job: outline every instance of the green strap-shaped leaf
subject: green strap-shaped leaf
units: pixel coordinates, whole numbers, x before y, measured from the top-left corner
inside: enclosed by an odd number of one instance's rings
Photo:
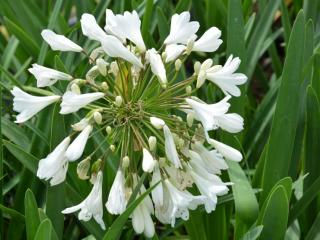
[[[27,239],[29,240],[33,240],[36,234],[38,227],[40,223],[40,219],[37,205],[36,200],[34,195],[30,189],[29,189],[26,191],[24,203],[25,205],[25,215],[26,225]]]
[[[34,238],[34,240],[45,240],[43,239],[49,240],[51,239],[52,227],[51,221],[48,219],[44,219],[46,220],[42,221],[37,230],[36,234]]]
[[[254,240],[258,239],[262,231],[263,227],[264,226],[259,225],[261,226],[257,226],[247,232],[241,239],[242,240]]]
[[[263,193],[262,194],[262,202],[266,197],[273,185],[280,179],[288,174],[289,167],[294,145],[294,139],[298,121],[297,106],[299,105],[300,97],[299,91],[302,77],[302,70],[304,65],[303,58],[304,53],[305,27],[304,12],[300,12],[297,17],[290,38],[288,49],[288,53],[286,58],[282,75],[281,85],[279,89],[276,105],[275,113],[272,124],[268,147],[266,155],[262,180]]]
[[[263,228],[260,237],[261,240],[280,240],[284,239],[284,236],[287,228],[287,224],[289,209],[289,203],[286,190],[281,184],[274,189],[270,193],[267,200],[265,202],[263,208],[260,213],[257,224],[259,225],[263,225]]]

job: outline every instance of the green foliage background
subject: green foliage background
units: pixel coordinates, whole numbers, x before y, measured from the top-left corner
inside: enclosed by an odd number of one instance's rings
[[[60,212],[64,207],[79,203],[89,193],[90,185],[77,180],[75,166],[71,164],[66,183],[53,187],[35,177],[38,160],[45,156],[65,136],[74,117],[58,115],[58,106],[51,107],[40,113],[35,120],[19,126],[13,123],[12,98],[9,91],[16,84],[31,92],[37,92],[34,81],[26,69],[34,62],[82,76],[88,68],[83,58],[71,53],[52,52],[41,38],[40,33],[42,29],[49,28],[67,36],[86,48],[91,49],[96,47],[82,36],[79,21],[81,14],[86,12],[94,14],[100,24],[104,24],[105,9],[109,8],[118,13],[135,8],[142,17],[142,32],[148,48],[159,47],[169,31],[171,15],[187,10],[191,11],[192,19],[199,21],[201,34],[211,26],[216,26],[222,30],[223,45],[217,53],[205,55],[193,54],[180,77],[187,76],[196,60],[202,61],[211,57],[216,62],[222,63],[230,53],[243,59],[239,70],[248,76],[248,82],[242,89],[243,96],[233,99],[232,110],[241,114],[245,120],[245,131],[236,137],[218,132],[219,137],[229,144],[241,149],[245,157],[242,163],[228,162],[229,168],[224,177],[234,182],[231,194],[221,197],[215,213],[207,214],[201,209],[192,212],[188,222],[178,221],[175,227],[157,225],[155,239],[259,239],[320,239],[320,103],[320,0],[314,0],[181,0],[177,1],[159,0],[65,0],[1,0],[0,5],[0,44],[1,122],[2,140],[0,144],[0,208],[2,216],[0,220],[0,232],[3,239],[119,239],[144,239],[144,236],[135,236],[128,217],[141,198],[133,202],[122,216],[116,217],[105,212],[104,216],[108,231],[104,233],[95,222],[80,222],[73,216],[63,216]],[[112,183],[117,159],[110,159],[105,168],[105,189],[109,190]],[[211,102],[222,97],[211,84],[201,91],[201,98]],[[102,135],[94,136],[94,146],[101,141]],[[102,151],[109,147],[104,144]]]

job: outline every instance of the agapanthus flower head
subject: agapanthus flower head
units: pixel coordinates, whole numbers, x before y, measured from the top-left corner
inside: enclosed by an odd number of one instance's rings
[[[41,110],[55,102],[60,102],[60,114],[76,114],[76,118],[62,142],[55,147],[51,153],[39,161],[37,176],[50,182],[53,186],[65,180],[69,163],[78,161],[77,174],[81,180],[90,180],[93,187],[87,198],[79,204],[64,210],[65,214],[79,211],[78,219],[87,221],[93,217],[104,230],[103,213],[104,209],[112,214],[123,214],[135,188],[139,185],[138,197],[146,191],[146,186],[151,187],[158,184],[133,212],[131,216],[134,231],[152,237],[155,231],[154,222],[157,218],[161,223],[174,225],[177,218],[188,219],[190,210],[194,210],[200,205],[204,205],[207,212],[213,211],[218,201],[218,197],[227,193],[229,183],[224,183],[218,175],[228,168],[227,160],[238,161],[242,160],[242,154],[237,150],[212,138],[212,131],[219,129],[232,133],[239,133],[243,128],[243,119],[239,114],[229,112],[231,96],[240,96],[238,85],[245,83],[247,77],[241,73],[235,73],[239,66],[240,60],[231,56],[223,66],[214,64],[213,59],[208,59],[202,63],[198,62],[194,64],[195,71],[185,79],[181,79],[180,71],[191,52],[215,52],[222,43],[220,30],[213,26],[198,37],[199,23],[191,20],[190,12],[174,14],[171,21],[170,33],[165,39],[163,47],[158,49],[145,43],[140,30],[141,22],[136,11],[116,15],[110,10],[106,10],[106,24],[104,28],[100,27],[93,15],[86,13],[80,19],[82,33],[99,46],[89,52],[64,36],[55,33],[50,30],[42,30],[42,36],[53,50],[79,52],[83,58],[87,58],[88,64],[84,76],[77,76],[35,64],[29,70],[37,80],[37,87],[51,87],[60,79],[68,83],[64,93],[59,95],[41,96],[33,96],[16,87],[12,89],[14,110],[19,112],[16,122],[22,123],[28,120]],[[212,83],[216,84],[226,96],[215,103],[207,103],[201,100],[197,94],[198,89]],[[111,155],[119,159],[118,169],[109,193],[102,186],[103,174]],[[142,172],[148,176],[144,183],[138,184]],[[199,195],[193,195],[189,189],[194,186],[198,188]],[[102,196],[108,193],[107,201],[103,207]],[[97,134],[104,135],[97,141],[93,141]],[[100,148],[107,143],[111,146],[108,148]]]

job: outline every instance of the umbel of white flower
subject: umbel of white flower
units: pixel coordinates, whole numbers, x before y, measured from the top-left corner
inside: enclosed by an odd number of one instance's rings
[[[80,55],[81,61],[88,59],[87,71],[84,77],[33,64],[29,71],[35,78],[37,87],[46,89],[32,92],[48,93],[58,81],[64,81],[66,88],[60,95],[34,96],[17,87],[12,88],[13,110],[17,112],[16,122],[21,124],[34,117],[37,113],[55,103],[60,105],[60,113],[67,118],[73,113],[76,120],[72,123],[64,139],[46,156],[39,160],[37,174],[40,179],[49,181],[52,186],[65,181],[69,164],[78,164],[77,169],[79,180],[92,182],[93,186],[87,198],[77,205],[63,210],[62,213],[67,214],[79,211],[78,218],[84,222],[92,218],[104,229],[103,215],[104,209],[114,216],[125,212],[130,199],[139,197],[146,191],[146,187],[155,187],[134,210],[131,215],[133,230],[150,238],[155,234],[155,221],[174,226],[177,218],[188,220],[190,211],[203,204],[207,213],[215,210],[220,196],[228,193],[231,183],[222,181],[220,174],[228,168],[228,161],[242,161],[242,155],[238,150],[212,138],[212,131],[226,131],[232,134],[238,133],[243,129],[244,119],[236,113],[229,112],[231,96],[237,97],[241,94],[239,86],[245,83],[247,78],[244,74],[236,72],[240,64],[240,59],[231,55],[223,65],[214,65],[212,58],[194,64],[194,73],[185,79],[181,78],[183,66],[190,54],[200,52],[204,55],[216,51],[222,43],[220,29],[211,27],[201,35],[198,31],[200,26],[197,21],[192,21],[189,11],[172,15],[170,30],[160,50],[145,43],[140,30],[141,22],[136,11],[115,14],[107,8],[104,28],[100,27],[93,15],[86,13],[82,15],[80,20],[82,33],[89,38],[96,47],[90,52],[64,36],[47,29],[43,30],[41,35],[54,51],[67,51]],[[215,102],[207,103],[197,97],[197,90],[210,84],[215,84],[225,96]],[[109,192],[102,185],[103,174],[109,166],[108,161],[119,158],[114,180]],[[199,194],[195,195],[189,191],[191,187],[197,187]],[[142,172],[148,176],[144,182],[139,183]],[[103,195],[107,198],[107,202],[103,203]]]

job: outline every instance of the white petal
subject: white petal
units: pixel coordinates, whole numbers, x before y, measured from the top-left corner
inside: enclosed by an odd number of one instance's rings
[[[155,207],[159,207],[163,205],[163,190],[162,183],[160,182],[153,190],[151,193],[153,202],[154,202]],[[156,184],[160,181],[161,181],[161,176],[159,165],[157,162],[156,163],[152,177],[152,179],[150,183],[150,186],[154,186]]]
[[[70,91],[68,91],[63,95],[62,100],[60,114],[66,114],[70,113],[75,112],[84,107],[88,104],[101,98],[104,96],[104,93],[98,92],[92,93],[80,94],[80,95]]]
[[[186,44],[190,37],[192,37],[198,30],[200,26],[198,22],[194,21],[190,21],[190,13],[188,12],[183,12],[180,14],[174,14],[172,17],[171,22],[170,33],[167,37],[164,42],[164,44],[169,45],[167,44],[179,43]]]
[[[66,151],[66,152],[65,156],[67,157],[69,161],[75,161],[81,157],[85,148],[85,146],[87,142],[89,136],[92,131],[93,127],[90,125],[89,125],[80,133],[70,145]]]
[[[146,48],[140,30],[141,22],[138,15],[136,11],[134,11],[131,13],[127,11],[122,15],[118,14],[116,15],[115,16],[111,10],[107,9],[106,12],[106,23],[105,30],[109,33],[117,37],[122,41],[126,39],[128,39],[132,42],[138,47],[141,52],[145,52]]]
[[[61,96],[47,96],[43,97],[35,96],[29,94],[23,91],[19,88],[15,86],[11,92],[14,97],[13,102],[13,110],[20,113],[16,117],[16,123],[20,123],[24,122],[28,120],[40,111],[49,105],[59,100]]]
[[[125,188],[124,183],[125,185],[125,179],[121,169],[119,169],[116,175],[113,183],[109,193],[108,200],[105,205],[108,211],[112,214],[121,214],[125,211],[127,202],[125,195]]]
[[[138,205],[133,212],[132,217],[132,224],[134,229],[137,234],[141,234],[144,230],[144,216],[140,205]]]
[[[155,165],[155,159],[154,161],[153,157],[147,149],[143,148],[143,155],[142,168],[144,172],[149,172],[150,174],[153,170]]]
[[[167,45],[165,49],[166,57],[166,58],[165,62],[167,63],[175,60],[181,55],[184,50],[186,50],[186,46],[182,45],[174,44],[169,44],[171,45]]]
[[[29,72],[34,75],[34,76],[37,80],[37,87],[44,87],[53,85],[57,80],[71,80],[72,78],[73,77],[65,73],[36,64],[34,64],[31,66],[33,67],[28,69]]]
[[[107,35],[99,25],[98,25],[94,16],[86,13],[81,16],[81,21],[80,19],[82,31],[84,35],[88,37],[90,39],[98,41],[102,41]]]
[[[238,162],[242,160],[242,154],[237,150],[223,143],[217,141],[213,139],[209,139],[209,144],[213,145],[225,158],[230,160]]]
[[[154,48],[150,49],[146,52],[146,57],[148,61],[149,61],[151,66],[151,70],[158,78],[161,84],[161,85],[165,87],[167,83],[166,71],[160,55],[158,54]]]
[[[165,139],[165,150],[167,158],[173,163],[176,168],[182,168],[182,166],[177,152],[173,137],[170,130],[167,126],[168,125],[164,125],[163,128]]]
[[[233,113],[230,113],[217,117],[218,124],[222,129],[231,133],[237,133],[243,130],[243,119],[239,114]]]
[[[106,53],[108,55],[111,57],[118,57],[123,59],[129,62],[138,67],[142,68],[143,66],[140,60],[128,49],[121,43],[119,39],[111,35],[107,35],[103,40],[101,40],[102,47],[103,49]]]
[[[52,185],[50,186],[56,185],[64,181],[66,177],[67,167],[68,165],[67,160],[64,155],[66,150],[69,145],[70,141],[70,137],[66,137],[46,158],[40,160],[38,164],[37,176],[41,179],[43,179],[47,180],[51,179],[50,184]]]
[[[78,45],[69,39],[62,35],[55,34],[52,30],[46,29],[41,32],[41,35],[45,41],[49,44],[52,50],[66,51],[81,52],[83,49]]]
[[[222,43],[222,40],[218,38],[221,36],[221,32],[218,28],[214,27],[212,27],[206,31],[202,36],[201,38],[196,41],[195,41],[193,46],[192,51],[207,52],[213,52],[217,50]]]
[[[144,207],[144,204],[141,204],[141,211],[143,215],[144,223],[144,235],[148,238],[152,238],[154,235],[155,231],[154,224],[150,215],[150,214],[147,209],[145,205]]]

